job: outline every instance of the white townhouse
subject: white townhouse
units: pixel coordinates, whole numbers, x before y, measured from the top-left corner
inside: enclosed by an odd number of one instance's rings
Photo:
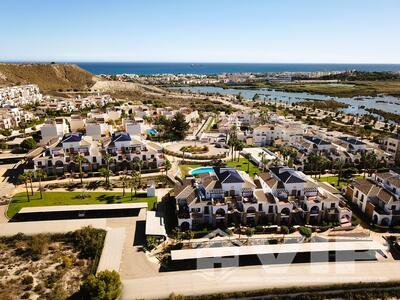
[[[46,144],[53,140],[59,139],[69,132],[69,127],[64,118],[56,118],[53,120],[47,120],[43,126],[41,128],[41,135],[42,137],[41,142],[42,144]]]
[[[391,171],[389,172],[373,174],[370,178],[356,180],[347,187],[346,195],[359,207],[362,212],[366,214],[369,219],[376,224],[380,225],[389,226],[400,225],[400,175]]]

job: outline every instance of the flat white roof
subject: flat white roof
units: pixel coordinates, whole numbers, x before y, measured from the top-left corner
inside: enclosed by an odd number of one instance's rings
[[[85,205],[86,204],[78,205],[74,205],[52,206],[26,207],[22,208],[19,213],[30,213],[51,212],[74,211],[78,211],[101,210],[105,210],[128,209],[135,209],[146,208],[148,207],[147,202],[141,202],[139,203],[134,203],[112,204],[107,204]]]
[[[268,160],[272,160],[276,158],[278,156],[271,155],[270,152],[269,152],[262,148],[252,147],[254,148],[244,148],[242,151],[242,152],[250,155],[254,157],[253,158],[259,161],[261,161],[260,153],[265,153],[264,158]]]
[[[125,228],[113,228],[108,230],[105,239],[103,248],[99,262],[98,269],[97,267],[97,272],[108,270],[120,272],[119,271],[122,257],[123,247],[126,235],[126,231]]]
[[[263,254],[286,253],[316,252],[339,251],[373,250],[386,250],[383,246],[373,241],[348,241],[344,242],[322,242],[304,243],[284,244],[266,245],[231,247],[224,247],[204,248],[177,250],[171,250],[171,256],[172,260],[179,260],[203,258],[232,256],[251,255]]]
[[[0,236],[11,236],[19,233],[23,233],[27,235],[30,235],[42,233],[64,233],[77,230],[87,226],[91,226],[95,228],[102,229],[106,229],[106,219],[82,219],[78,220],[63,220],[45,221],[23,222],[14,222],[10,223],[0,224]]]
[[[166,232],[164,224],[164,219],[161,217],[157,217],[156,215],[156,211],[147,211],[146,215],[146,219],[145,234],[148,235],[162,236],[166,236]]]

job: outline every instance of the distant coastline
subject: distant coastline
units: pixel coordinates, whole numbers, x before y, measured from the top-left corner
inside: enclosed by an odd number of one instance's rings
[[[400,72],[400,64],[293,64],[265,63],[148,63],[98,62],[76,62],[80,67],[94,74],[138,74],[142,75],[161,74],[204,74],[241,73],[250,72],[254,73],[277,72],[307,72],[330,71],[361,70],[359,71],[375,71],[379,72],[384,71],[396,71]]]

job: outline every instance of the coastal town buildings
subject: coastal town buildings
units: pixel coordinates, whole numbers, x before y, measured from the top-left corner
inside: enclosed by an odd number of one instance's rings
[[[384,143],[385,149],[390,155],[392,160],[395,161],[399,161],[400,159],[400,139],[398,138],[394,138],[390,137],[386,139],[385,139]]]
[[[141,161],[143,168],[151,168],[156,169],[164,166],[165,162],[161,147],[157,147],[146,141],[132,137],[129,133],[123,132],[114,132],[111,136],[98,141],[91,136],[80,133],[66,133],[55,145],[47,147],[44,152],[33,159],[35,169],[42,169],[49,175],[62,175],[67,172],[79,172],[76,160],[77,155],[82,155],[84,159],[82,166],[84,172],[93,172],[98,171],[100,167],[106,165],[105,156],[108,155],[112,158],[109,162],[112,171],[116,171],[131,170],[134,160]]]
[[[41,144],[46,144],[53,140],[57,140],[62,137],[67,133],[69,132],[69,127],[64,118],[56,118],[54,119],[46,120],[44,125],[41,128],[41,134],[42,138],[41,140]]]
[[[181,229],[197,228],[202,225],[223,226],[238,224],[253,225],[271,223],[281,225],[310,224],[319,224],[323,221],[342,223],[348,223],[351,219],[352,212],[346,208],[340,198],[323,189],[302,173],[286,167],[279,167],[271,168],[270,172],[258,174],[254,180],[244,173],[230,167],[214,167],[210,171],[188,181],[182,186],[177,187],[173,193],[176,201],[178,224]]]
[[[358,179],[348,185],[346,194],[351,200],[373,223],[380,225],[389,226],[400,225],[400,175],[392,171],[388,172],[380,173],[376,173],[365,179]]]

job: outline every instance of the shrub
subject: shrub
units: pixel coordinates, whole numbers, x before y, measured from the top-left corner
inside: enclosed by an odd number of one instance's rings
[[[49,240],[48,236],[44,234],[33,235],[29,243],[29,248],[28,250],[32,258],[32,259],[37,260],[46,252],[48,248]]]
[[[264,227],[260,225],[258,225],[255,227],[255,231],[259,233],[262,233],[264,231]]]
[[[116,299],[120,296],[121,292],[121,283],[119,274],[115,271],[110,271],[106,270],[98,273],[95,277],[93,274],[89,275],[84,283],[81,288],[81,292],[84,298],[84,299],[101,300],[107,300]]]
[[[68,294],[62,286],[61,284],[56,284],[52,290],[49,295],[49,299],[56,300],[64,300],[68,298]]]
[[[28,275],[27,275],[25,276],[24,276],[21,282],[24,285],[28,285],[32,284],[34,280],[32,276]]]
[[[281,233],[284,234],[288,234],[289,232],[289,228],[286,226],[281,226]]]
[[[254,232],[254,228],[246,228],[245,234],[247,234],[245,235],[249,237],[253,236]]]
[[[299,230],[300,234],[308,238],[311,237],[312,231],[310,228],[302,226],[302,227],[299,228]]]
[[[65,257],[62,257],[62,266],[67,269],[71,268],[73,266],[73,262],[72,259],[67,256],[63,256]]]
[[[91,226],[88,226],[74,232],[73,237],[75,246],[78,251],[80,251],[80,256],[84,258],[95,258],[96,256],[102,248],[104,243],[105,231],[92,228]]]
[[[149,252],[150,251],[157,247],[159,243],[157,238],[153,236],[148,236],[146,239],[145,246],[145,250],[146,248]]]
[[[31,150],[37,148],[37,144],[35,140],[33,138],[29,138],[27,139],[26,139],[22,142],[20,146],[22,146],[20,147],[26,150]]]

